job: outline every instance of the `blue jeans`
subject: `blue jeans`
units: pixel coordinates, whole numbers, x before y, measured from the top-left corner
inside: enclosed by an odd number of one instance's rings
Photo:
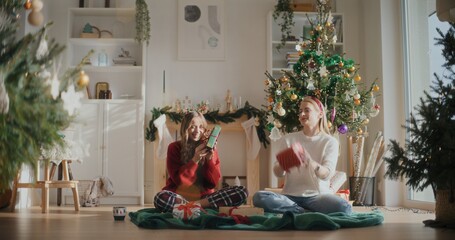
[[[280,194],[268,191],[257,191],[253,197],[253,202],[254,206],[262,208],[267,212],[276,213],[283,213],[287,211],[295,213],[302,213],[306,211],[325,213],[342,212],[351,215],[352,209],[351,205],[347,201],[336,195],[332,194],[320,194],[315,196],[309,197],[293,196]]]

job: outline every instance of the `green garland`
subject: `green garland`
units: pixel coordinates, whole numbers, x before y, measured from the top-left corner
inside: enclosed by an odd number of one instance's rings
[[[140,43],[144,42],[144,40],[147,44],[149,44],[150,34],[150,18],[147,3],[143,0],[136,0],[136,35],[135,39]]]
[[[258,137],[263,146],[267,149],[267,145],[271,143],[270,142],[266,134],[266,115],[265,111],[257,109],[246,102],[244,107],[239,109],[234,112],[221,113],[217,110],[210,111],[204,114],[204,116],[208,122],[215,124],[222,122],[223,123],[229,123],[233,122],[237,119],[245,115],[249,118],[254,117],[257,119],[258,123],[256,127]],[[157,129],[154,125],[153,122],[157,119],[164,113],[172,122],[181,123],[185,113],[183,112],[172,112],[170,106],[167,106],[163,108],[154,108],[151,110],[152,114],[152,118],[149,122],[149,125],[146,130],[146,140],[152,142],[156,140],[156,135]]]

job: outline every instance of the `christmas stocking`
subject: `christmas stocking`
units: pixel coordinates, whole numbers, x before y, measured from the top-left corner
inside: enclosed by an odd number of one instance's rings
[[[243,126],[246,135],[247,141],[247,158],[248,160],[252,160],[256,158],[259,152],[261,145],[258,137],[257,132],[255,125],[255,119],[256,118],[252,117],[250,119],[242,123],[242,128]]]
[[[160,159],[165,159],[167,156],[167,148],[168,146],[173,140],[169,131],[166,125],[166,116],[167,115],[163,114],[153,122],[158,131],[159,141],[157,150],[157,154]]]

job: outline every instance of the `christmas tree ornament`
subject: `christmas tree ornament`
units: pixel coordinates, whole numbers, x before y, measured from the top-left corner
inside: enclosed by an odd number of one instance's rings
[[[36,52],[36,58],[39,60],[41,60],[47,55],[48,51],[48,44],[46,40],[46,37],[47,35],[45,31],[41,38],[37,49]]]
[[[286,114],[286,110],[283,108],[279,108],[278,107],[277,112],[279,116],[284,116]]]
[[[34,11],[38,12],[42,10],[43,6],[43,2],[40,0],[32,0],[31,5],[31,6],[33,10]]]
[[[282,126],[281,122],[279,120],[275,120],[274,122],[274,126],[278,128],[281,128]]]
[[[44,18],[43,14],[39,11],[32,10],[28,16],[28,21],[31,25],[35,26],[39,26],[43,23],[44,19]]]
[[[367,125],[369,123],[369,119],[367,118],[365,118],[362,122],[363,125]]]
[[[357,129],[357,134],[359,135],[363,134],[363,130],[360,128]]]
[[[353,65],[350,69],[349,67],[349,72],[351,72],[351,73],[355,71],[356,69]]]
[[[270,134],[269,137],[272,141],[276,141],[280,139],[281,138],[281,134],[279,129],[278,129],[275,125],[272,129]]]
[[[354,104],[357,106],[359,106],[361,103],[360,99],[354,99]]]
[[[260,125],[260,118],[259,117],[255,117],[255,121],[254,125],[257,127],[261,126]]]
[[[373,87],[373,91],[375,91],[376,92],[380,90],[378,89],[380,89],[378,85],[375,84]]]
[[[79,78],[77,83],[80,88],[86,87],[89,83],[89,77],[84,71],[80,71]]]
[[[295,99],[296,101],[298,97],[294,92],[292,95],[291,93],[290,99],[295,101]]]
[[[379,113],[380,110],[378,109],[374,109],[370,114],[371,117],[376,117]]]
[[[354,80],[358,82],[362,79],[360,75],[358,74],[357,74],[354,76]]]
[[[360,97],[360,94],[356,93],[357,94],[354,94],[353,98],[356,100],[360,99],[361,95]]]
[[[81,107],[81,103],[80,100],[83,96],[83,93],[79,92],[76,92],[73,84],[70,84],[67,90],[68,91],[62,92],[61,97],[63,101],[63,105],[65,110],[68,112],[69,116],[73,116],[75,113],[75,111]]]
[[[51,90],[51,95],[55,101],[59,95],[60,93],[59,86],[60,88],[60,82],[57,75],[57,71],[56,73],[55,71],[52,77],[50,82]]]
[[[341,124],[338,128],[338,132],[342,134],[346,134],[348,132],[348,128],[346,124]]]
[[[32,7],[32,1],[31,0],[27,0],[24,4],[24,8],[27,10],[31,9]]]

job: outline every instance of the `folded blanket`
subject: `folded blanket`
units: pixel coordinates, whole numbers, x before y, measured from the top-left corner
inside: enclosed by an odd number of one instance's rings
[[[354,213],[350,215],[339,213],[324,214],[315,212],[296,214],[290,212],[280,215],[267,213],[263,216],[248,216],[249,224],[237,224],[235,217],[229,216],[219,216],[217,211],[208,209],[206,213],[203,213],[197,218],[185,221],[173,217],[172,213],[161,213],[153,208],[149,208],[129,213],[132,222],[141,228],[160,229],[201,229],[242,230],[255,230],[262,231],[287,230],[335,230],[341,228],[351,228],[366,227],[381,224],[384,220],[383,214],[379,211],[375,211],[364,213]]]

